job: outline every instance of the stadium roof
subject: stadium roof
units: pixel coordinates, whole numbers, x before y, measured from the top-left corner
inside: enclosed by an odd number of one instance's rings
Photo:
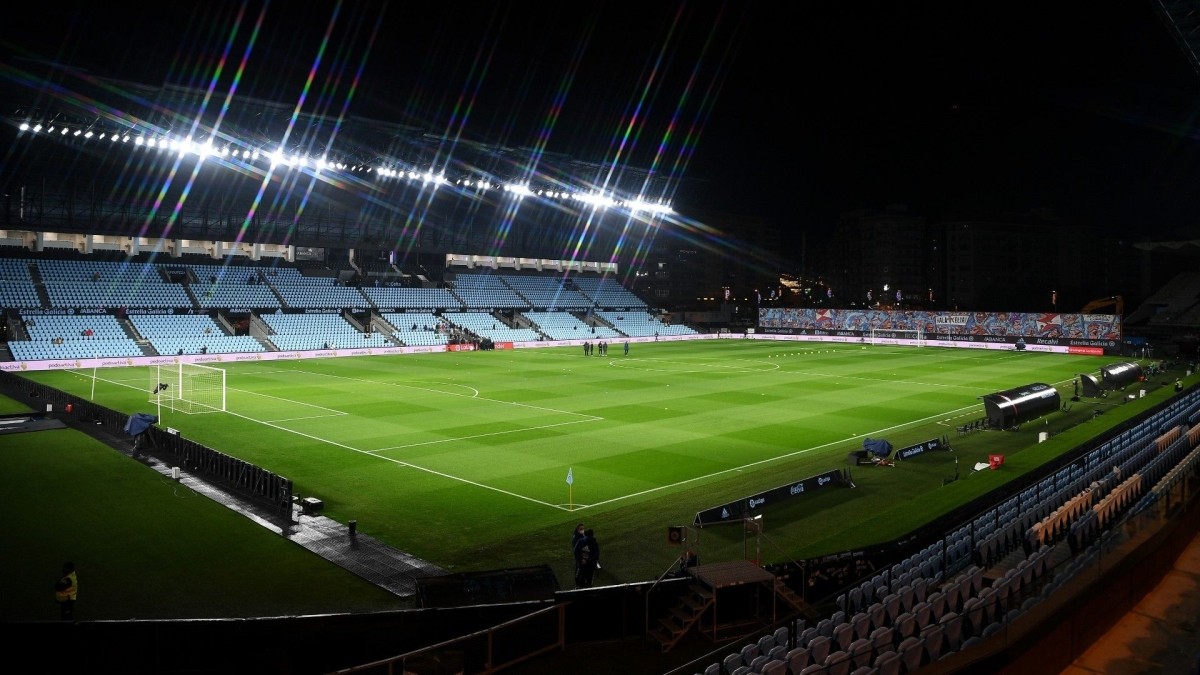
[[[1156,0],[1154,6],[1167,25],[1169,31],[1175,39],[1196,73],[1200,76],[1200,8],[1194,0]]]

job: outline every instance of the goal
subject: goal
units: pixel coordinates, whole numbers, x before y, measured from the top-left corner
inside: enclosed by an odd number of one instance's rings
[[[926,339],[923,330],[919,329],[913,330],[879,329],[872,329],[869,338],[871,345],[905,345],[922,347],[926,346]]]
[[[173,411],[190,414],[226,411],[226,372],[222,369],[203,365],[178,363],[151,367],[151,380],[148,390],[150,394],[149,402],[157,404],[160,409],[164,406]]]

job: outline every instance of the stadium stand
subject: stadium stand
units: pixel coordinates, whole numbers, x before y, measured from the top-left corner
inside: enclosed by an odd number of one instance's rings
[[[361,332],[337,314],[266,314],[261,317],[272,331],[268,338],[277,348],[284,350],[311,350],[337,348],[381,347],[393,345],[383,334]]]
[[[598,307],[609,309],[625,308],[632,309],[642,309],[647,307],[646,303],[615,280],[607,277],[578,276],[571,279],[575,287],[586,296]]]
[[[366,286],[361,289],[363,293],[374,306],[382,311],[390,312],[396,310],[432,310],[436,309],[447,310],[451,309],[456,310],[462,309],[462,304],[449,290],[442,288],[375,287]]]
[[[163,265],[166,270],[185,274],[188,286],[196,299],[196,304],[203,309],[221,308],[274,309],[282,306],[280,299],[272,288],[265,283],[263,274],[266,270],[258,267],[199,264],[183,265]]]
[[[43,304],[38,294],[30,272],[28,262],[23,259],[0,258],[0,306],[17,309],[30,309],[41,308]]]
[[[541,335],[535,330],[528,328],[511,328],[501,319],[489,313],[483,312],[444,312],[441,317],[456,327],[467,331],[481,338],[489,339],[495,342],[530,342],[542,339]]]
[[[448,343],[448,338],[446,333],[437,329],[443,323],[438,316],[430,312],[407,312],[401,313],[387,312],[379,315],[389,326],[394,339],[401,344],[408,346],[429,346],[444,345]]]
[[[505,308],[529,309],[531,304],[510,287],[499,276],[461,273],[454,278],[453,293],[461,302],[464,308],[480,308],[484,309]]]
[[[1006,499],[871,578],[857,581],[837,594],[832,612],[810,629],[791,622],[786,654],[773,653],[752,672],[764,672],[769,664],[785,662],[790,673],[826,673],[842,668],[843,654],[853,668],[864,673],[912,673],[994,638],[1002,639],[1005,628],[1062,587],[1071,578],[1093,565],[1101,547],[1124,535],[1123,526],[1170,491],[1200,466],[1200,390],[1190,392],[1017,494]],[[744,647],[722,659],[728,673],[730,663],[745,664]]]
[[[602,325],[592,326],[569,312],[527,311],[522,314],[542,333],[552,340],[589,339],[617,339],[623,335],[615,330]]]
[[[910,672],[994,637],[1093,563],[1099,547],[1119,535],[1122,524],[1165,497],[1200,465],[1196,392],[1192,392],[1085,453],[1077,460],[1003,500],[902,559],[839,590],[831,612],[809,628],[797,620],[742,647],[722,661],[736,672],[840,672],[851,668]],[[217,289],[209,298],[245,300],[231,290],[252,288],[285,297],[286,304],[321,309],[324,304],[382,299],[398,308],[435,299],[459,306],[454,295],[444,289],[352,288],[337,286],[330,277],[305,278],[298,270],[173,264],[161,266],[96,260],[85,266],[62,260],[27,261],[5,259],[0,264],[4,291],[28,304],[107,308],[121,306],[133,295],[100,291],[107,278],[176,296],[167,302],[203,306],[186,295],[188,285]],[[21,359],[143,355],[135,338],[144,338],[157,353],[259,351],[266,348],[254,338],[231,336],[208,315],[129,315],[128,324],[108,313],[52,314],[21,314],[28,339],[9,341],[14,357]],[[446,323],[497,342],[590,336],[593,326],[571,313],[528,310],[520,315],[537,328],[512,328],[502,316],[486,312],[389,312],[379,315],[394,331],[363,333],[340,315],[264,313],[260,318],[271,329],[270,341],[283,350],[389,345],[387,334],[406,344],[444,344]],[[459,283],[475,300],[496,308],[513,301],[515,285],[530,303],[558,302],[557,278],[460,275]],[[688,334],[688,327],[667,325],[647,311],[597,311],[594,316],[636,336]],[[595,337],[615,339],[618,331],[599,325]],[[170,283],[171,272],[186,272],[188,283]],[[39,300],[38,285],[44,286],[48,303]]]
[[[1200,326],[1200,272],[1182,272],[1174,277],[1144,301],[1126,320],[1126,325],[1148,324],[1152,326]]]
[[[537,308],[575,310],[583,310],[593,306],[593,302],[587,297],[574,288],[570,281],[557,277],[500,275],[501,280],[527,300],[529,305]]]
[[[60,315],[22,314],[21,321],[30,339],[8,341],[9,348],[15,360],[64,359],[143,356],[144,352],[111,314]]]
[[[696,331],[684,325],[668,324],[649,313],[644,311],[597,311],[595,315],[606,322],[616,330],[625,335],[635,337],[694,335]]]
[[[126,263],[90,259],[72,260],[47,258],[38,260],[33,265],[49,300],[49,308],[104,308],[127,307],[164,308],[192,306],[191,302],[182,286],[167,282],[157,266],[145,263],[130,262]]]
[[[369,301],[358,288],[343,286],[336,277],[322,276],[306,276],[294,268],[278,268],[276,275],[264,277],[264,281],[275,291],[286,308],[311,309],[353,309],[360,310],[369,306]]]
[[[207,315],[135,315],[129,315],[129,320],[139,336],[147,340],[159,355],[213,353],[229,354],[236,353],[249,353],[266,351],[266,347],[252,336],[229,336],[220,325]]]

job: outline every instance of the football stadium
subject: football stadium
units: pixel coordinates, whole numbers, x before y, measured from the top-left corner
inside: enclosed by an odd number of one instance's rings
[[[1049,308],[961,307],[883,285],[856,289],[869,303],[835,300],[831,278],[792,272],[778,255],[682,212],[683,175],[660,168],[473,141],[368,118],[232,94],[219,106],[203,86],[138,85],[22,55],[4,69],[6,159],[0,245],[0,482],[7,497],[4,622],[28,671],[160,673],[657,673],[685,675],[1062,672],[1155,588],[1200,531],[1200,384],[1194,338],[1200,319],[1200,274],[1180,246],[1145,246],[1138,278],[1143,287],[1068,307],[1055,289]],[[296,153],[279,142],[300,128]],[[1168,26],[1185,20],[1164,5]],[[705,266],[727,271],[715,285]]]

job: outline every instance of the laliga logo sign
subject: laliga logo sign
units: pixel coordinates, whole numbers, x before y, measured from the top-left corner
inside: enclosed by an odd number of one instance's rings
[[[817,482],[818,486],[822,486],[832,481],[832,477],[818,477]]]
[[[765,504],[766,499],[762,498],[754,499],[753,498],[748,501],[748,506],[752,509],[758,506]]]

